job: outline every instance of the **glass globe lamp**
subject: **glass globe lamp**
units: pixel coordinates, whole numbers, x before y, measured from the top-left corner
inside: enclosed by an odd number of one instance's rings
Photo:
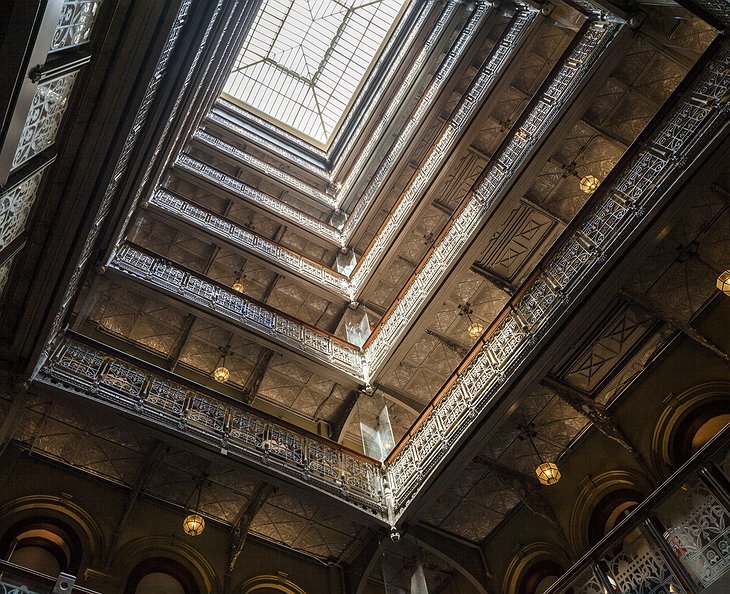
[[[230,375],[230,371],[224,366],[218,366],[213,372],[213,377],[217,382],[221,383],[225,383],[229,379]]]
[[[587,175],[580,180],[579,184],[580,188],[584,193],[588,194],[592,194],[598,187],[600,183],[599,179],[592,175]]]
[[[187,516],[183,521],[183,528],[185,533],[190,536],[194,537],[200,535],[204,530],[205,526],[205,522],[202,516],[194,513]]]
[[[716,284],[718,290],[722,291],[725,295],[730,296],[730,270],[726,270],[718,276]]]
[[[244,291],[244,285],[239,281],[241,280],[237,280],[232,286],[233,290],[239,293],[243,293]]]
[[[557,483],[561,477],[558,467],[554,462],[542,462],[536,469],[536,475],[542,485],[552,485]]]
[[[484,326],[477,322],[471,322],[468,327],[467,330],[471,338],[476,339],[480,337],[484,331]]]

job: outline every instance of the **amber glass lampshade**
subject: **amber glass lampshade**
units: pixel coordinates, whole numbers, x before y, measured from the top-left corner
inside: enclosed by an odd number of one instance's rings
[[[598,187],[600,183],[599,179],[592,175],[587,175],[580,180],[579,184],[581,190],[587,194],[593,193]]]
[[[205,522],[202,516],[194,513],[189,515],[184,519],[183,524],[183,528],[186,534],[190,536],[197,536],[201,534],[204,530],[205,526]]]
[[[557,483],[561,477],[558,467],[554,462],[542,462],[537,468],[535,472],[540,482],[544,485],[552,485]]]

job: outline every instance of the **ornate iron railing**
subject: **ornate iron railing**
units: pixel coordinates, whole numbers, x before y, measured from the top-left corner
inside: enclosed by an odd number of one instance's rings
[[[653,592],[696,593],[708,587],[730,571],[730,494],[726,488],[729,476],[727,466],[730,441],[730,426],[726,428],[645,500],[627,517],[577,562],[548,590],[548,594],[591,594],[598,593],[619,594],[625,592],[648,594]]]
[[[223,189],[236,195],[255,206],[262,208],[299,227],[337,246],[341,246],[341,234],[337,229],[292,206],[246,184],[236,178],[197,159],[185,153],[180,153],[175,161],[175,165],[182,170],[192,173]]]
[[[223,319],[244,327],[257,334],[265,336],[277,344],[291,348],[308,355],[313,359],[339,372],[347,374],[359,382],[365,381],[361,352],[359,348],[286,316],[237,292],[174,264],[164,258],[143,250],[127,242],[121,246],[107,265],[109,269],[123,272],[154,288],[216,313]]]
[[[247,229],[230,220],[202,208],[193,203],[175,195],[159,187],[149,198],[148,205],[168,213],[179,219],[229,242],[253,255],[268,261],[308,281],[327,289],[345,299],[351,300],[350,284],[347,277],[323,265],[306,258],[301,255]]]
[[[559,69],[555,77],[543,93],[534,101],[518,129],[482,175],[474,190],[451,219],[437,241],[424,258],[424,263],[411,278],[395,303],[385,315],[365,347],[368,368],[374,370],[380,367],[394,344],[410,325],[428,296],[432,293],[463,252],[464,248],[482,225],[516,172],[534,150],[545,131],[554,121],[564,105],[573,95],[593,65],[607,48],[618,30],[618,25],[593,21],[588,27],[581,39]]]
[[[50,385],[59,385],[88,397],[105,402],[139,417],[214,446],[224,454],[261,465],[287,479],[309,484],[381,518],[384,512],[380,463],[341,446],[269,417],[250,408],[230,403],[170,379],[165,375],[96,348],[66,337],[44,365],[36,379]]]
[[[91,32],[103,0],[64,0],[58,22],[51,42],[50,51],[65,49],[91,41]]]
[[[630,161],[592,197],[587,209],[565,238],[511,302],[489,331],[478,342],[474,349],[411,431],[406,436],[387,463],[389,483],[398,507],[402,509],[442,460],[445,452],[468,431],[474,419],[484,412],[512,374],[522,368],[529,355],[560,319],[599,271],[606,268],[623,241],[639,227],[648,212],[659,208],[666,190],[705,147],[720,127],[727,125],[730,109],[727,99],[730,88],[730,41],[720,46],[691,87],[680,99],[647,140],[637,147]]]

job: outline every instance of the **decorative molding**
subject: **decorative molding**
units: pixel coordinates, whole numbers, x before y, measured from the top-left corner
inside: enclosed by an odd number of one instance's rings
[[[51,52],[80,45],[90,41],[92,29],[103,0],[64,0],[57,26],[54,32],[50,48]]]

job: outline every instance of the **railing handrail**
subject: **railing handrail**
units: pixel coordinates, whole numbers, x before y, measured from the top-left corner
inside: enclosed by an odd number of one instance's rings
[[[693,474],[701,468],[702,464],[720,452],[730,441],[730,422],[658,487],[595,545],[577,561],[547,590],[544,594],[557,594],[566,587],[593,563],[612,544],[625,536],[654,511],[657,506],[673,494]]]
[[[53,588],[57,582],[58,576],[54,577],[16,564],[9,561],[0,559],[0,580],[5,570],[15,577],[28,578],[32,581]],[[76,585],[75,584],[70,592],[81,594],[100,594],[99,592]]]

